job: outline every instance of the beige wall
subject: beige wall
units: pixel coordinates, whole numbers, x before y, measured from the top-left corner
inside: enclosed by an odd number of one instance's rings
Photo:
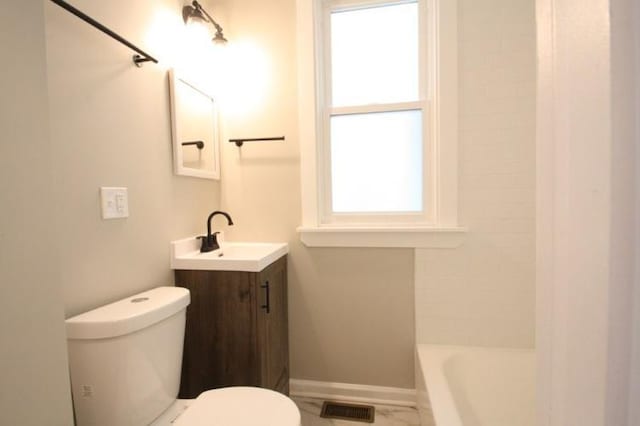
[[[462,247],[454,250],[416,250],[416,331],[418,341],[428,343],[494,346],[533,347],[535,332],[535,274],[534,270],[535,206],[535,0],[458,0],[459,72],[459,222],[470,230]]]
[[[173,284],[173,276],[169,266],[169,244],[171,240],[205,232],[206,214],[219,205],[219,182],[173,175],[167,74],[168,61],[156,65],[149,63],[139,70],[131,63],[132,52],[50,2],[46,2],[47,59],[54,172],[54,203],[50,209],[50,223],[57,231],[65,308],[67,317],[154,286]],[[149,2],[120,0],[104,2],[77,0],[74,5],[161,59],[172,59],[167,36],[173,28],[170,24],[177,20],[181,26],[180,14],[182,1],[168,0]],[[100,215],[99,186],[128,186],[130,217],[122,220],[103,221]]]
[[[228,20],[227,34],[232,42],[256,46],[256,57],[267,59],[249,65],[250,73],[243,72],[248,83],[265,78],[265,91],[259,90],[246,103],[247,109],[227,111],[226,137],[256,137],[286,135],[286,142],[246,144],[241,150],[225,142],[223,151],[222,206],[233,215],[236,225],[229,229],[229,237],[238,240],[285,241],[290,244],[291,252],[289,265],[290,303],[291,377],[300,379],[413,388],[413,250],[351,249],[309,249],[301,245],[295,229],[301,222],[299,156],[297,132],[296,45],[295,0],[228,0],[213,3]]]
[[[73,424],[69,386],[60,275],[57,266],[57,254],[51,243],[54,237],[51,224],[51,146],[48,135],[44,19],[43,2],[38,0],[3,3],[0,19],[2,34],[0,41],[0,55],[3,59],[2,76],[0,83],[0,127],[2,134],[0,147],[0,272],[0,425],[37,426],[43,425],[66,426]]]

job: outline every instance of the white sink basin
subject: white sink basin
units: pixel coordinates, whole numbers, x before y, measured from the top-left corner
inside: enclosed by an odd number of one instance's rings
[[[173,241],[171,245],[172,256],[171,261],[171,268],[175,270],[193,270],[236,271],[259,272],[278,259],[288,253],[288,243],[266,243],[232,242],[220,241],[220,249],[205,253],[200,252],[200,241],[194,237]]]

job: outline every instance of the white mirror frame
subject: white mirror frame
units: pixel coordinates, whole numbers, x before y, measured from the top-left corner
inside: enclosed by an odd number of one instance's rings
[[[219,129],[217,104],[214,98],[199,86],[183,76],[179,74],[174,70],[169,70],[169,79],[171,114],[171,120],[173,149],[174,171],[176,175],[188,176],[209,179],[220,180],[220,160],[219,137]],[[211,124],[213,131],[212,149],[208,151],[214,155],[214,157],[211,168],[205,169],[192,168],[184,166],[184,161],[182,141],[185,133],[184,127],[185,123],[180,118],[179,104],[177,101],[179,96],[177,92],[181,86],[187,86],[211,100]]]

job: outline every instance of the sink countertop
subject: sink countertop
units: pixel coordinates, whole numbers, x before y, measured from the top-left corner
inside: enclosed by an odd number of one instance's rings
[[[195,236],[171,242],[171,268],[175,270],[197,270],[232,271],[259,272],[278,259],[288,253],[288,243],[227,242],[219,233],[218,238],[220,249],[205,253],[200,253],[200,242]]]

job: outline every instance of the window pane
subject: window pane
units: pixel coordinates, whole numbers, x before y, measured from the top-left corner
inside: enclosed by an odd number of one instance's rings
[[[343,106],[412,101],[418,101],[418,8],[416,3],[408,3],[337,12],[331,13],[331,26],[332,106]]]
[[[420,110],[407,111],[361,114],[335,116],[331,118],[332,207],[334,213],[375,212],[422,212],[423,177],[422,150],[422,114]]]

